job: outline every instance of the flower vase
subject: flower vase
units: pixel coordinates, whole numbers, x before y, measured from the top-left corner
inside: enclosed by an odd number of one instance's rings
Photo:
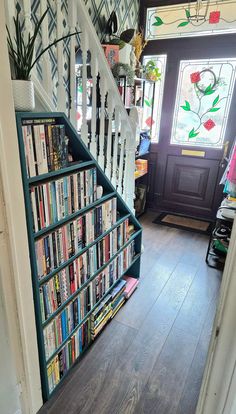
[[[32,81],[28,80],[12,80],[13,90],[13,95],[15,110],[18,111],[33,111],[35,107],[34,85]]]

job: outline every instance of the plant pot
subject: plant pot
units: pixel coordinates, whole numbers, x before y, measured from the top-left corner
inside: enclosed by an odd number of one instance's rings
[[[32,111],[35,107],[34,86],[33,82],[29,80],[12,80],[13,88],[13,95],[15,110],[18,111]]]

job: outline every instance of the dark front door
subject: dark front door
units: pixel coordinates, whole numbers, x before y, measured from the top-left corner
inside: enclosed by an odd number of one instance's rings
[[[149,205],[157,210],[170,211],[205,218],[213,218],[221,200],[223,187],[218,185],[225,166],[223,160],[226,149],[230,149],[236,133],[236,100],[234,84],[236,64],[235,35],[226,35],[193,38],[161,40],[149,42],[145,51],[148,55],[167,54],[167,62],[160,131],[159,143],[153,143],[151,147],[150,159],[149,194]]]

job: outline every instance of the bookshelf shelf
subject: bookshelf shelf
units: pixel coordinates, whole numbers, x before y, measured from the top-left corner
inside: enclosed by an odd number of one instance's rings
[[[92,161],[89,161],[85,162],[79,162],[73,165],[69,165],[68,167],[60,169],[60,170],[53,171],[49,173],[45,174],[42,174],[38,176],[32,177],[28,179],[29,184],[34,184],[42,181],[47,180],[51,178],[58,177],[62,176],[71,172],[73,172],[77,171],[81,169],[84,169],[90,166],[94,166],[94,162]]]
[[[65,115],[61,113],[17,113],[16,116],[25,203],[33,289],[43,400],[47,401],[61,384],[76,362],[80,360],[93,341],[124,302],[125,275],[131,275],[135,278],[139,278],[140,266],[142,229],[139,223],[116,191],[86,147]],[[97,200],[97,185],[103,186],[103,196]],[[68,147],[70,152],[70,160],[68,154]]]

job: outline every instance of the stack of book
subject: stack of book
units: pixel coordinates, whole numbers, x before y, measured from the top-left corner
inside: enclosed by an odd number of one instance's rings
[[[91,338],[93,341],[107,323],[110,319],[112,314],[111,296],[109,293],[105,298],[91,315]]]
[[[50,225],[55,223],[92,203],[96,200],[97,179],[96,176],[96,168],[91,168],[80,172],[65,176],[56,180],[50,181],[36,186],[32,186],[30,190],[31,202],[34,224],[34,230],[36,232]]]
[[[119,282],[114,288],[111,293],[112,299],[112,314],[111,318],[113,318],[122,306],[124,304],[125,300],[124,293],[126,285],[126,281],[122,279]]]
[[[113,318],[120,308],[125,301],[123,293],[125,288],[126,283],[124,280],[120,280],[117,284],[105,298],[91,315],[90,320],[91,318],[91,339],[94,340],[111,318]]]
[[[31,177],[57,170],[66,167],[68,164],[68,140],[65,133],[65,125],[55,124],[55,119],[44,119],[24,120],[22,123],[22,128],[25,151],[26,164],[28,177]]]
[[[130,298],[130,297],[137,287],[139,282],[139,280],[130,276],[126,275],[123,278],[123,279],[126,283],[126,286],[124,292],[124,296],[126,300]]]
[[[112,198],[104,203],[71,221],[44,236],[37,239],[35,243],[36,258],[37,262],[38,278],[40,279],[47,275],[83,249],[104,233],[108,231],[117,221],[116,198]],[[127,239],[128,235],[126,235],[125,240]]]

